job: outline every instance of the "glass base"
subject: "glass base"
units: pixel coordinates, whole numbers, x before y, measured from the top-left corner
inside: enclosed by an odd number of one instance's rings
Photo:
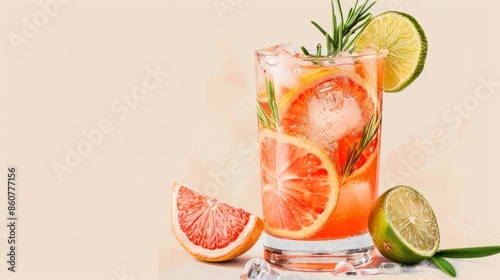
[[[285,269],[303,271],[330,271],[334,269],[337,264],[342,261],[350,262],[355,268],[369,264],[374,258],[374,246],[369,233],[342,239],[313,241],[306,241],[283,239],[277,238],[264,233],[264,256],[265,260],[272,264]]]

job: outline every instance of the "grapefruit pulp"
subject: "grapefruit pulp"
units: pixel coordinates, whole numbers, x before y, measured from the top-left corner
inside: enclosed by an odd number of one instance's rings
[[[186,251],[197,258],[205,261],[216,262],[226,261],[237,257],[249,250],[256,242],[259,238],[263,230],[264,226],[263,221],[258,217],[240,208],[236,208],[196,192],[175,182],[172,188],[171,223],[172,229],[176,238]]]
[[[339,192],[339,179],[333,165],[324,150],[316,147],[307,141],[299,138],[279,134],[269,129],[262,129],[260,134],[261,150],[261,177],[263,214],[267,233],[279,237],[293,239],[302,239],[311,236],[323,228],[336,206]]]
[[[290,91],[282,98],[279,106],[281,119],[280,124],[284,133],[293,136],[306,139],[325,149],[329,155],[331,161],[335,163],[336,172],[341,175],[347,160],[348,150],[361,141],[363,129],[369,122],[371,118],[377,115],[380,109],[376,102],[380,93],[375,90],[369,90],[375,87],[366,83],[359,74],[341,69],[336,68],[327,70],[319,70],[303,76],[299,87]],[[378,137],[375,138],[356,164],[353,171],[360,168],[377,146]]]

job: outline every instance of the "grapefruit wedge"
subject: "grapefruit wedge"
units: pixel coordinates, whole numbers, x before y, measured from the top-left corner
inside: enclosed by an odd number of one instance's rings
[[[259,238],[263,230],[264,226],[263,221],[259,218],[242,209],[233,207],[227,204],[219,202],[214,198],[207,197],[177,183],[174,183],[172,189],[171,222],[172,229],[176,238],[186,251],[197,258],[205,261],[214,262],[223,262],[237,257],[249,250],[256,242]]]

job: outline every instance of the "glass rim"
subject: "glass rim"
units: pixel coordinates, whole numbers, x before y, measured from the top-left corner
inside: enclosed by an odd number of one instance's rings
[[[313,62],[330,62],[339,59],[353,59],[356,61],[362,59],[383,59],[387,57],[387,52],[381,51],[374,53],[367,54],[357,53],[349,53],[349,55],[344,55],[339,57],[331,56],[318,56],[320,57],[312,56],[297,56],[297,54],[301,55],[303,54],[300,49],[294,48],[294,52],[290,53],[293,59],[299,62],[308,63]],[[278,58],[278,55],[269,50],[265,48],[255,50],[255,55],[259,56],[273,59],[274,58]],[[307,49],[314,53],[316,51],[311,49]]]

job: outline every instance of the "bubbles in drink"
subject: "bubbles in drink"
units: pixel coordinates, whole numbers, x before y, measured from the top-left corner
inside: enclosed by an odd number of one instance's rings
[[[335,58],[335,64],[338,64],[338,67],[346,70],[354,72],[355,70],[354,64],[354,60],[351,53],[347,52],[341,52],[337,54]]]
[[[291,88],[296,87],[298,83],[297,79],[301,74],[301,69],[296,60],[296,54],[293,48],[290,44],[279,44],[271,47],[262,52],[257,63],[265,74],[264,76],[269,80],[273,82],[275,89],[275,94],[277,101]],[[258,81],[258,85],[260,82],[264,86],[264,81]],[[265,89],[265,86],[260,87]]]
[[[373,198],[372,190],[374,186],[372,178],[376,169],[372,168],[376,162],[373,158],[377,156],[377,141],[372,141],[355,154],[351,151],[360,143],[363,130],[379,110],[376,81],[378,68],[377,67],[377,55],[365,57],[370,60],[365,66],[364,56],[341,53],[333,57],[323,58],[305,57],[294,51],[290,45],[277,45],[257,53],[258,65],[258,76],[263,77],[258,99],[265,113],[273,120],[273,108],[278,107],[278,118],[276,132],[293,138],[300,138],[300,143],[306,143],[323,151],[333,165],[341,187],[339,191],[341,199],[338,200],[335,210],[322,230],[310,237],[312,239],[330,237],[334,231],[334,236],[349,236],[366,228],[367,217]],[[266,93],[265,78],[273,83],[276,103],[270,104]],[[303,179],[310,180],[313,170],[305,169],[301,175]],[[309,187],[309,181],[305,181],[304,186]],[[344,225],[349,222],[349,227]]]
[[[330,111],[334,111],[339,109],[342,108],[343,104],[343,95],[342,91],[335,90],[331,82],[325,82],[325,83],[318,85],[318,86],[315,91],[316,95],[316,98],[319,99],[324,98],[325,103],[324,104],[325,108],[329,110]]]
[[[304,137],[314,142],[321,143],[329,150],[333,150],[337,147],[336,144],[337,140],[354,131],[361,131],[366,120],[363,117],[362,108],[348,90],[342,90],[343,86],[342,84],[347,82],[342,78],[326,81],[316,86],[312,89],[314,93],[307,101],[307,114],[304,118],[305,125],[302,132]]]
[[[346,185],[342,191],[344,191],[346,196],[352,197],[351,202],[352,204],[348,207],[357,207],[362,214],[370,211],[371,203],[373,198],[371,192],[371,187],[370,182],[366,181],[360,181],[356,182],[351,182]]]

